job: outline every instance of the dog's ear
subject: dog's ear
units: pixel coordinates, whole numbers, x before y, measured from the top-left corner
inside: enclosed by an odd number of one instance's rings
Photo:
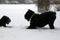
[[[28,9],[28,12],[32,13],[36,13],[30,9]]]
[[[29,8],[28,10],[30,10]]]
[[[27,9],[30,11],[31,11],[31,9]]]

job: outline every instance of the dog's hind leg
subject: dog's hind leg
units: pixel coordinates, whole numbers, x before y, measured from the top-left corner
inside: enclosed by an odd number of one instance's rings
[[[50,29],[55,29],[54,25],[50,23],[50,25],[49,23]]]
[[[52,21],[49,23],[50,29],[55,29],[54,25],[54,21]]]

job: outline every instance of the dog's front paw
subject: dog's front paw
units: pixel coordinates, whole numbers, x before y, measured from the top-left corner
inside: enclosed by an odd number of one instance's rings
[[[26,29],[37,29],[34,27],[29,27]]]

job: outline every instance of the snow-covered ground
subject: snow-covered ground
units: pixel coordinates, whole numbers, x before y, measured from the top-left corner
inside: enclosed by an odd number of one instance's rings
[[[30,9],[36,12],[37,13],[38,13],[37,10],[37,8],[35,4],[16,4],[18,5],[12,4],[14,5],[8,4],[0,4],[0,18],[4,15],[8,16],[11,20],[11,23],[8,25],[6,26],[11,26],[11,28],[8,28],[0,27],[0,40],[60,40],[60,12],[55,12],[57,13],[56,17],[57,16],[55,23],[56,24],[54,24],[56,29],[53,30],[49,29],[48,25],[47,24],[46,28],[40,29],[31,29],[33,30],[29,29],[26,29],[26,28],[29,24],[29,22],[28,21],[24,19],[24,14],[28,11],[26,10]]]

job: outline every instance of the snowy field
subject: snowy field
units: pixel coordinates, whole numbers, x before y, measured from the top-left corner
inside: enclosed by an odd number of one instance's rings
[[[57,16],[56,14],[57,17],[55,23],[56,24],[54,24],[56,29],[51,30],[51,28],[50,30],[48,24],[45,28],[41,29],[31,29],[33,30],[29,29],[26,29],[27,26],[29,26],[29,22],[26,22],[28,21],[24,19],[24,14],[28,11],[26,10],[30,9],[34,11],[36,12],[34,13],[38,13],[37,10],[37,8],[35,4],[20,4],[14,5],[8,4],[10,5],[6,4],[7,5],[3,4],[0,4],[0,18],[4,15],[8,16],[11,20],[11,23],[8,25],[6,26],[11,26],[11,28],[6,27],[8,28],[0,27],[0,40],[60,40],[60,12],[57,12],[56,10]]]

